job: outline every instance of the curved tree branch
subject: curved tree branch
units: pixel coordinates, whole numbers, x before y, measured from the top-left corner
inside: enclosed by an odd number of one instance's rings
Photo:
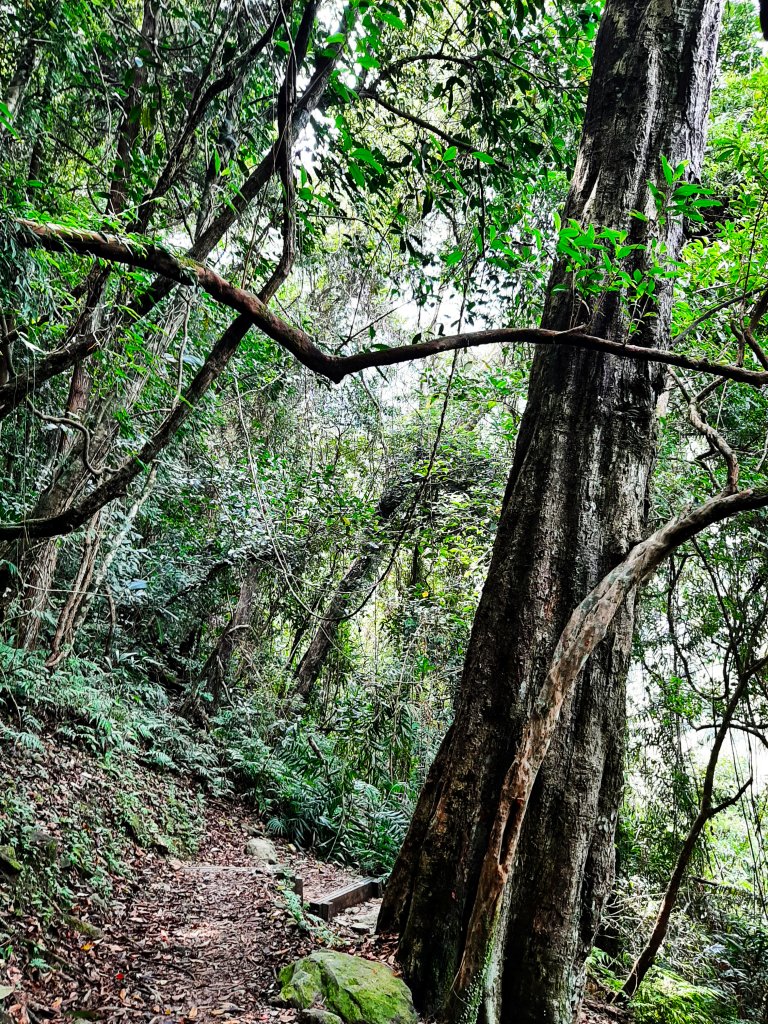
[[[515,755],[504,780],[468,927],[463,957],[451,992],[448,1020],[460,1020],[469,994],[481,978],[489,947],[493,940],[506,881],[515,863],[522,826],[533,787],[553,737],[562,707],[590,656],[605,636],[615,616],[630,593],[679,547],[706,528],[737,513],[768,507],[768,485],[731,494],[721,494],[671,521],[632,549],[623,561],[615,568],[585,597],[572,614],[558,641],[547,676],[538,694]]]
[[[445,336],[409,345],[364,351],[347,356],[330,355],[321,350],[308,334],[272,313],[258,296],[233,285],[214,271],[189,259],[176,256],[161,247],[98,232],[18,219],[19,241],[29,246],[40,245],[48,250],[62,252],[71,251],[149,270],[181,285],[199,287],[220,303],[247,317],[250,323],[284,348],[310,370],[337,383],[349,375],[368,368],[387,366],[430,357],[437,354],[493,344],[526,344],[577,348],[640,361],[661,363],[736,381],[760,388],[768,384],[768,373],[666,350],[654,349],[598,337],[579,330],[554,331],[537,328],[505,328]],[[9,412],[42,383],[95,350],[97,342],[91,337],[54,352],[37,362],[31,374],[18,376],[0,388],[0,418]]]
[[[99,510],[111,501],[124,496],[133,480],[144,470],[168,444],[176,432],[189,417],[202,396],[223,371],[251,326],[247,317],[241,315],[233,321],[218,341],[186,390],[181,401],[173,407],[153,436],[146,441],[138,452],[129,458],[106,480],[93,489],[83,500],[60,513],[41,519],[30,519],[17,524],[0,524],[0,540],[12,540],[19,537],[34,538],[46,538],[68,534],[82,526]]]

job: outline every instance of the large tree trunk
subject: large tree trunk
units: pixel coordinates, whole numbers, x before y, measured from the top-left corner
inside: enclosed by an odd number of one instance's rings
[[[655,450],[655,407],[662,380],[657,369],[592,353],[539,350],[534,360],[528,397],[488,577],[473,628],[454,720],[434,763],[384,899],[379,927],[401,932],[400,957],[421,1009],[438,1015],[445,1006],[459,963],[502,783],[569,613],[643,533],[649,478]],[[530,801],[516,860],[504,892],[500,926],[483,985],[466,1012],[471,1021],[476,1000],[482,1019],[527,1024],[569,1024],[577,1013],[583,991],[583,967],[612,875],[614,830],[621,791],[626,678],[633,625],[632,607],[625,607],[593,657],[564,708],[558,729]],[[630,241],[642,244],[659,235],[673,258],[680,249],[681,222],[671,219],[658,225],[646,182],[659,180],[662,154],[674,166],[687,159],[692,177],[700,170],[722,0],[690,0],[686,2],[608,0],[599,34],[582,141],[564,219],[632,232]],[[562,264],[553,273],[542,325],[563,330],[590,319],[592,332],[626,341],[627,317],[615,293],[606,295],[590,310],[573,292]],[[656,347],[667,339],[672,289],[666,282],[657,290],[657,305],[634,337]],[[633,209],[646,213],[649,223],[629,218]],[[641,269],[652,260],[640,251],[636,265]]]

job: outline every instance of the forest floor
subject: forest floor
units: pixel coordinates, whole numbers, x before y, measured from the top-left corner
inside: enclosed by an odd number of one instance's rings
[[[298,1012],[275,1005],[278,970],[317,947],[331,944],[343,951],[385,962],[397,970],[394,938],[372,934],[378,903],[373,900],[334,918],[329,927],[303,916],[299,901],[285,892],[291,886],[244,852],[249,837],[264,835],[259,816],[230,801],[211,801],[201,816],[199,846],[194,856],[183,859],[135,843],[129,872],[115,873],[108,902],[82,891],[64,925],[48,928],[42,911],[31,904],[24,909],[23,932],[46,950],[44,959],[30,960],[12,955],[0,975],[0,991],[8,985],[0,1018],[18,1024],[80,1020],[144,1022],[202,1022],[225,1021],[242,1024],[293,1024]],[[290,844],[274,840],[281,862],[303,880],[305,901],[315,899],[360,878],[353,870],[319,861]],[[587,1003],[582,1024],[608,1024],[618,1019],[616,1012]],[[67,772],[69,781],[94,788],[93,775],[82,781],[83,759],[74,753]],[[62,791],[43,788],[37,771],[38,800],[48,806]],[[52,787],[65,769],[61,763],[49,782]]]
[[[297,1011],[273,1006],[270,1001],[277,995],[276,975],[281,968],[318,947],[332,944],[340,950],[394,964],[394,941],[372,933],[377,901],[372,901],[335,918],[330,929],[293,912],[285,893],[288,884],[243,852],[248,838],[264,832],[256,817],[230,803],[216,802],[207,807],[204,839],[196,856],[188,860],[137,850],[134,878],[119,880],[107,915],[100,913],[98,906],[89,905],[87,921],[64,931],[50,959],[59,961],[59,969],[30,976],[10,967],[7,980],[18,988],[7,1011],[18,1024],[77,1019],[156,1022],[219,1021],[285,1024],[296,1019]],[[279,860],[304,881],[304,901],[315,899],[359,878],[353,871],[317,860],[278,839]]]

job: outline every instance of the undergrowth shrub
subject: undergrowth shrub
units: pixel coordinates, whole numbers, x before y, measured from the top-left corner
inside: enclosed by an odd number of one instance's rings
[[[52,735],[98,756],[121,755],[163,773],[173,773],[217,796],[241,793],[264,815],[270,832],[316,850],[321,856],[359,865],[367,873],[384,873],[391,867],[405,832],[420,779],[410,748],[415,728],[406,708],[402,713],[403,737],[398,742],[396,764],[388,757],[376,699],[340,709],[335,726],[326,721],[321,728],[310,717],[282,718],[259,695],[233,694],[233,705],[219,712],[205,729],[194,725],[171,704],[165,691],[125,660],[111,669],[79,657],[70,657],[50,672],[41,657],[0,645],[0,741],[31,749],[42,749],[44,736]],[[143,844],[155,843],[162,830],[149,830],[142,826],[141,800],[138,794],[124,794],[114,797],[122,825]],[[405,780],[396,775],[408,771]]]
[[[673,972],[655,968],[647,976],[631,1003],[634,1018],[640,1024],[722,1024],[738,1020],[735,1009],[723,989],[711,985],[693,984]]]
[[[217,717],[215,731],[227,771],[240,791],[251,799],[266,818],[268,831],[316,850],[321,856],[357,864],[368,873],[384,873],[391,867],[407,828],[415,794],[407,785],[379,777],[377,784],[358,778],[354,761],[344,755],[344,744],[338,737],[313,731],[311,723],[302,720],[273,729],[268,741],[255,732],[255,724],[233,709]]]

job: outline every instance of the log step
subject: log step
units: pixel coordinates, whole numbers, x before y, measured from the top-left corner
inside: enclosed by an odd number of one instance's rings
[[[368,878],[339,889],[314,902],[310,902],[309,907],[310,912],[325,921],[329,921],[340,912],[344,910],[379,896],[381,889],[380,881],[373,878]]]

